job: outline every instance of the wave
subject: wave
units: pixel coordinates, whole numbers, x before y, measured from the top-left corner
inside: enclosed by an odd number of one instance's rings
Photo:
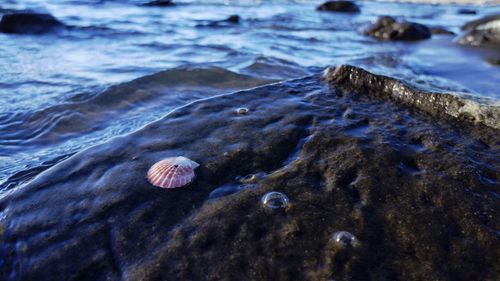
[[[23,145],[55,144],[67,138],[100,130],[104,128],[111,122],[118,119],[126,119],[127,115],[146,111],[150,109],[160,107],[164,108],[163,113],[188,102],[213,95],[230,92],[240,89],[245,89],[272,82],[275,80],[258,78],[252,76],[239,74],[217,67],[203,69],[191,68],[178,68],[164,71],[111,87],[101,93],[86,100],[75,102],[69,102],[57,105],[35,112],[31,112],[11,117],[1,117],[0,132],[2,138],[0,146],[16,145],[16,149],[22,149]]]

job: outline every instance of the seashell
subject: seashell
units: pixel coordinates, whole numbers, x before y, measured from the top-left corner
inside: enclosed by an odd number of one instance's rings
[[[164,159],[156,163],[148,170],[147,177],[148,180],[152,185],[163,188],[175,188],[184,186],[188,184],[193,180],[195,175],[194,171],[199,165],[199,164],[183,156],[173,157]]]

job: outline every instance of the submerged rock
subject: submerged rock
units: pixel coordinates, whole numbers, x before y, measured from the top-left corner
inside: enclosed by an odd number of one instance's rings
[[[424,25],[417,23],[404,21],[400,22],[394,18],[389,16],[381,17],[366,30],[365,29],[365,34],[379,39],[386,40],[402,40],[406,41],[415,40],[427,39],[431,37],[431,30]]]
[[[486,60],[489,62],[487,63],[490,63],[492,65],[500,66],[500,58],[490,58]]]
[[[439,35],[455,35],[455,33],[451,31],[441,27],[431,27],[430,29],[432,34]]]
[[[457,11],[458,14],[469,15],[473,15],[477,14],[477,11],[473,9],[463,8],[462,8]]]
[[[58,20],[50,14],[35,13],[25,12],[16,13],[8,14],[4,15],[0,21],[0,32],[6,33],[29,34],[38,34],[50,32],[56,29],[64,26],[63,23]]]
[[[493,47],[500,48],[500,15],[491,15],[465,24],[461,29],[465,31],[461,35],[458,41],[461,44],[467,45],[478,46]]]
[[[422,109],[433,103],[455,108],[454,98],[416,90],[395,79],[373,74],[352,66],[341,66],[326,72],[323,80],[317,75],[193,102],[134,133],[85,150],[47,170],[32,181],[0,197],[0,280],[372,280],[494,280],[497,276],[500,254],[497,250],[500,205],[494,194],[498,189],[500,163],[498,130],[448,115],[439,110],[433,115]],[[182,154],[203,163],[190,187],[167,191],[150,186],[144,175],[155,160]],[[265,173],[252,188],[237,188],[231,195],[208,199],[215,189],[233,184],[236,179],[258,173]],[[282,192],[293,202],[282,212],[271,212],[262,206],[262,196],[276,189]],[[252,108],[252,115],[237,115],[234,111],[237,106]],[[332,236],[340,230],[347,230],[354,235]],[[356,112],[348,120],[343,117],[346,110]]]
[[[324,3],[317,7],[317,10],[320,11],[341,12],[355,13],[360,12],[359,6],[354,3],[355,2],[347,1],[329,1]]]
[[[176,4],[171,0],[155,0],[143,4],[140,6],[153,7],[164,7],[175,6]]]
[[[228,27],[233,26],[239,24],[241,19],[240,16],[236,15],[232,15],[227,18],[223,20],[210,21],[202,24],[196,25],[199,27]]]

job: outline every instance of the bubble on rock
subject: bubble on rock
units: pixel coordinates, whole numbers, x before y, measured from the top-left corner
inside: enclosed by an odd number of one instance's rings
[[[289,205],[289,201],[288,197],[284,194],[280,192],[278,192],[272,191],[274,192],[269,192],[264,195],[261,199],[262,204],[265,208],[274,209],[286,209]]]
[[[355,236],[351,233],[346,231],[338,231],[333,234],[332,238],[333,242],[343,247],[352,247],[356,246],[360,243],[359,242]]]
[[[248,114],[249,110],[248,108],[243,107],[241,108],[237,108],[236,110],[237,114],[241,115],[245,115]]]

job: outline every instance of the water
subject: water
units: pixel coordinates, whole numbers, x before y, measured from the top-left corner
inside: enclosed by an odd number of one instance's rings
[[[28,9],[52,14],[70,28],[41,36],[0,34],[0,167],[0,183],[15,175],[9,184],[18,184],[61,159],[88,147],[136,130],[166,114],[174,108],[198,99],[279,80],[303,76],[316,72],[329,65],[348,63],[362,66],[370,70],[441,88],[470,93],[476,96],[499,100],[497,89],[500,78],[500,67],[489,64],[487,60],[499,54],[489,50],[465,47],[455,44],[452,36],[439,35],[425,41],[408,43],[381,42],[361,35],[359,30],[381,15],[392,15],[458,32],[461,25],[482,15],[500,11],[500,7],[477,7],[478,15],[460,15],[456,12],[463,6],[444,5],[440,6],[370,2],[360,2],[362,13],[358,15],[316,12],[314,8],[323,1],[179,1],[176,7],[158,8],[137,6],[142,1],[122,0],[7,0],[0,3],[0,8],[17,10]],[[164,85],[141,92],[114,93],[104,90],[112,85],[154,73],[173,68],[162,77]],[[241,16],[240,24],[217,27],[210,26],[211,21],[222,20],[234,14]]]

